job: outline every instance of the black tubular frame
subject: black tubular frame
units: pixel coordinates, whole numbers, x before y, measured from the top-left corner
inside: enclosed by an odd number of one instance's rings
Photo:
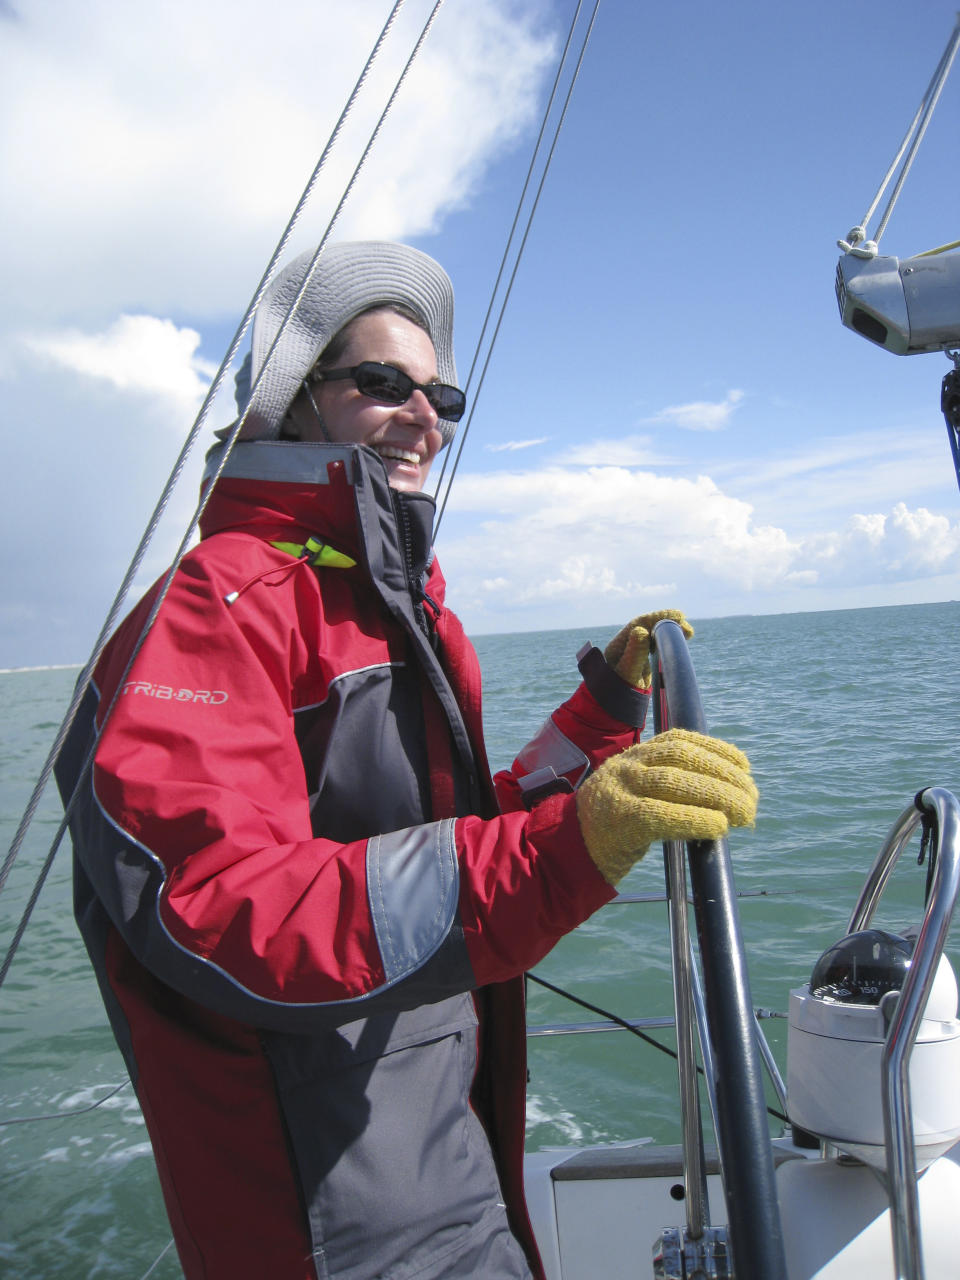
[[[720,1151],[734,1274],[742,1280],[786,1280],[787,1273],[761,1064],[729,850],[726,841],[688,841],[688,860],[708,1024],[716,1072],[717,1138]],[[707,733],[706,723],[694,670],[683,634],[677,623],[664,619],[654,627],[654,714],[657,733],[671,726]]]
[[[943,378],[941,386],[941,408],[945,420],[958,486],[960,486],[960,350],[946,353],[954,360],[955,368]]]

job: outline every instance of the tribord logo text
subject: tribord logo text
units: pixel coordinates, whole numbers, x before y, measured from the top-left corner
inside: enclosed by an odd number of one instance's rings
[[[175,689],[171,686],[140,680],[127,682],[122,689],[122,695],[143,695],[163,700],[198,703],[210,705],[220,705],[228,701],[228,694],[221,690],[194,690],[183,688]]]

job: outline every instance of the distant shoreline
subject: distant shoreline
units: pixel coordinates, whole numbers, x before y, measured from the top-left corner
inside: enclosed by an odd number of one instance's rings
[[[35,666],[28,666],[12,668],[0,668],[0,675],[13,674],[28,672],[64,670],[78,670],[82,667],[83,663],[62,663],[60,664],[54,664]]]
[[[783,617],[801,617],[809,615],[853,613],[876,610],[921,609],[960,604],[960,599],[953,597],[941,600],[841,606],[825,609],[793,610],[706,615],[690,611],[688,617],[694,625],[744,619],[756,620]],[[586,630],[614,632],[622,626],[624,619],[617,621],[582,623],[573,626],[549,627],[533,627],[516,630],[479,631],[467,628],[469,639],[489,640],[541,634],[548,635],[566,633],[579,636]],[[76,662],[0,668],[0,675],[45,671],[80,670],[85,663]]]

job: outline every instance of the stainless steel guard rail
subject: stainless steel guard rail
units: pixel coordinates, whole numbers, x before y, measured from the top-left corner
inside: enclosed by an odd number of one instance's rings
[[[936,862],[925,914],[906,979],[889,1026],[881,1060],[885,1146],[895,1267],[898,1280],[924,1280],[909,1078],[910,1057],[946,940],[960,884],[960,806],[951,792],[935,787],[923,790],[895,822],[872,867],[850,919],[848,934],[866,928],[900,853],[924,816],[930,817],[937,840],[930,855]]]
[[[743,943],[736,906],[736,895],[727,841],[688,843],[689,868],[715,1076],[717,1103],[717,1140],[721,1155],[730,1244],[735,1274],[742,1280],[786,1280],[787,1273],[761,1067]],[[677,624],[664,619],[655,626],[654,716],[657,731],[671,726],[708,732],[695,675],[682,631]],[[694,1130],[684,1142],[687,1191],[703,1182],[703,1167],[695,1149],[701,1145]],[[674,965],[689,975],[690,951],[674,938]],[[681,882],[676,888],[685,908],[685,887]],[[681,1079],[681,1096],[690,1091],[687,1082]],[[678,1042],[682,1033],[678,1013]]]

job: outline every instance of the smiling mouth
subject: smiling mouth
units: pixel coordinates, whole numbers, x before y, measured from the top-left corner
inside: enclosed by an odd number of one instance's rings
[[[422,459],[418,453],[395,446],[387,445],[376,445],[376,452],[384,459],[398,460],[419,467]]]

